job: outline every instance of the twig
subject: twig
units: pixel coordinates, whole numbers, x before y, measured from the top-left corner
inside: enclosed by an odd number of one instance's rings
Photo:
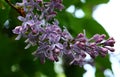
[[[21,7],[17,7],[10,2],[10,0],[5,0],[8,4],[18,12],[21,16],[25,17],[25,13],[23,8]]]

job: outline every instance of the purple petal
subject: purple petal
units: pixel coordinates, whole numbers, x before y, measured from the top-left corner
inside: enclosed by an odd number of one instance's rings
[[[18,19],[21,21],[25,21],[25,18],[21,16],[18,16]]]
[[[22,27],[21,26],[17,26],[17,28],[16,26],[14,30],[13,28],[13,33],[16,34],[20,34],[22,31]]]
[[[20,33],[15,39],[15,40],[19,40],[22,36]]]
[[[58,44],[54,44],[60,49],[63,49],[63,45],[60,43],[56,43]]]

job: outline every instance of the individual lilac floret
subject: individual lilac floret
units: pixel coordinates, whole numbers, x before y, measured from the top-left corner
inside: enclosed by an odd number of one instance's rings
[[[103,34],[101,35],[97,34],[93,36],[93,40],[94,39],[96,43],[99,43],[104,40],[106,36]]]
[[[62,38],[63,40],[68,42],[69,41],[73,40],[73,37],[72,36],[66,28],[65,26],[62,33]]]
[[[53,7],[58,9],[61,10],[65,7],[62,5],[62,0],[51,0],[51,6],[53,6]]]
[[[22,33],[22,27],[20,26],[19,26],[15,27],[15,29],[13,31],[14,34],[18,34],[18,35],[15,39],[15,40],[19,40],[21,38],[22,34],[21,31]]]
[[[40,2],[39,3],[43,1],[44,0],[36,0],[36,2]]]

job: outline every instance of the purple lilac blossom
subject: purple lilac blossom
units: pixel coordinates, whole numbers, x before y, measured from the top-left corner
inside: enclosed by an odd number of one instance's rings
[[[16,40],[18,40],[22,37],[26,38],[25,43],[27,43],[27,46],[24,48],[27,49],[31,46],[37,46],[37,49],[34,53],[33,51],[33,55],[40,59],[41,63],[45,63],[45,60],[46,58],[52,61],[59,61],[58,57],[65,55],[66,56],[71,59],[69,63],[69,64],[84,65],[85,63],[89,63],[91,62],[85,59],[87,54],[89,54],[92,59],[93,59],[97,57],[98,55],[105,56],[107,55],[109,51],[113,52],[114,50],[115,49],[111,47],[113,47],[115,42],[113,38],[109,38],[108,40],[105,40],[106,35],[102,34],[103,35],[95,34],[92,38],[88,39],[84,31],[84,33],[79,33],[75,39],[65,27],[64,27],[63,31],[59,26],[59,22],[53,17],[55,17],[57,13],[56,10],[62,10],[64,6],[62,4],[62,0],[50,0],[50,2],[45,2],[42,0],[23,0],[23,2],[22,3],[18,3],[15,5],[20,6],[22,6],[23,7],[26,14],[26,16],[25,17],[21,16],[18,16],[18,19],[23,23],[19,26],[15,27],[15,30],[14,28],[13,33],[18,35],[16,38]],[[52,23],[48,22],[52,20]],[[92,61],[94,60],[90,60]]]

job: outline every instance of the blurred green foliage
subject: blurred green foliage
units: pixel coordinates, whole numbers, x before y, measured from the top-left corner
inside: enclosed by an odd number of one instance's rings
[[[40,60],[33,61],[34,57],[34,56],[30,54],[35,50],[36,47],[31,48],[26,50],[24,48],[25,46],[24,39],[18,40],[20,41],[16,41],[13,39],[17,36],[12,33],[12,29],[16,26],[22,24],[17,20],[17,16],[19,15],[16,10],[10,7],[4,0],[0,0],[0,77],[42,77],[42,75],[44,75],[48,77],[56,77],[57,75],[54,69],[54,63],[47,60],[45,64],[42,64],[38,61]],[[103,3],[107,3],[109,1],[107,0],[84,0],[87,2],[83,3],[79,0],[63,0],[63,5],[64,3],[65,8],[63,11],[59,12],[56,18],[59,20],[61,26],[66,26],[72,35],[75,36],[79,33],[83,31],[84,28],[86,31],[87,36],[90,37],[95,34],[97,33],[100,34],[106,34],[108,38],[108,35],[103,27],[93,19],[92,14],[96,5]],[[102,57],[98,57],[95,61],[96,71],[96,77],[104,77],[103,71],[107,68],[110,68],[111,70],[111,64],[109,61],[109,56],[108,56],[103,59]],[[83,68],[76,66],[69,66],[64,63],[63,66],[66,77],[82,77],[82,76],[85,71]],[[72,14],[66,11],[67,8],[72,5],[76,6],[75,7],[75,9],[81,9],[84,11],[85,15],[83,18],[77,18]],[[16,3],[17,0],[10,0],[13,2],[11,3]]]

